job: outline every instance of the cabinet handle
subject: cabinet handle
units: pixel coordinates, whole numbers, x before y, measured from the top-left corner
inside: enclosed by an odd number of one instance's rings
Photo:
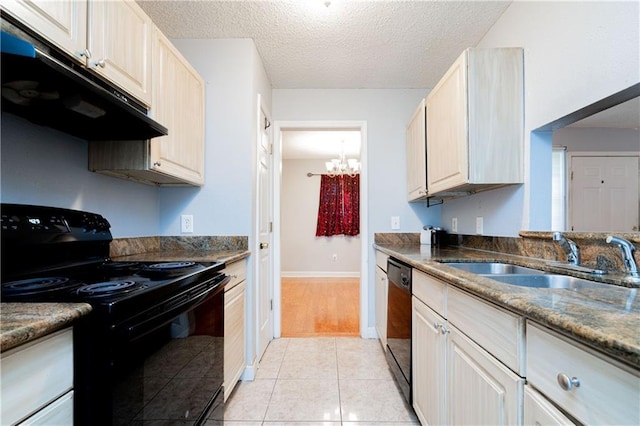
[[[443,325],[441,328],[441,334],[443,335],[447,335],[445,334],[450,333],[450,330],[445,328]]]
[[[89,49],[86,49],[78,53],[78,56],[82,57],[89,58],[91,57],[91,53]]]
[[[153,165],[157,167],[161,167],[161,162],[154,162]]]
[[[269,244],[267,243],[262,242],[259,244],[259,248],[261,249],[265,249],[269,247]]]
[[[560,372],[557,376],[557,381],[561,388],[566,391],[571,391],[575,386],[576,388],[580,386],[580,384],[579,380],[575,377],[570,377],[566,374]]]
[[[436,330],[440,329],[442,326],[442,324],[437,323],[439,322],[434,322],[434,324],[433,325]]]
[[[105,68],[106,64],[105,58],[100,60],[95,62],[93,62],[93,67],[98,67]]]

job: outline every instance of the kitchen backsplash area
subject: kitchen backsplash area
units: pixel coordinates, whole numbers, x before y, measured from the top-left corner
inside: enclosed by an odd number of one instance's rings
[[[173,251],[241,251],[248,250],[248,236],[156,236],[154,237],[124,238],[117,238],[112,241],[110,245],[110,257],[125,256],[146,253]]]
[[[500,237],[476,235],[452,234],[447,234],[445,245],[490,251],[548,260],[565,261],[566,257],[558,243],[553,241],[553,232],[545,231],[520,231],[520,237]],[[624,271],[620,250],[616,245],[607,244],[605,240],[608,234],[595,233],[569,232],[563,234],[575,242],[579,246],[581,257],[581,264],[598,269]],[[375,233],[375,240],[376,244],[420,245],[420,233]],[[640,248],[640,233],[616,233],[615,236],[622,237]],[[640,263],[640,250],[636,249],[635,254],[636,262]]]

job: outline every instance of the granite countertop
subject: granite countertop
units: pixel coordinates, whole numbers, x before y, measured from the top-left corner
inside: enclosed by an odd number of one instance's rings
[[[92,309],[91,305],[83,303],[0,303],[0,351],[5,351],[56,331],[72,325],[74,321],[89,313]]]
[[[552,329],[575,340],[613,357],[636,369],[640,369],[640,296],[637,296],[638,289],[611,284],[607,289],[592,288],[570,291],[565,289],[529,288],[506,284],[449,266],[439,262],[474,261],[498,261],[586,278],[584,273],[556,270],[540,259],[467,248],[432,248],[428,246],[375,243],[374,248],[407,263],[420,270],[450,283],[477,296]],[[616,281],[617,277],[600,278],[599,281]]]
[[[124,261],[147,262],[189,261],[202,262],[221,262],[229,264],[245,258],[250,255],[250,251],[240,249],[236,250],[230,249],[224,250],[164,250],[153,252],[147,252],[122,256],[115,256],[111,259],[117,262]]]

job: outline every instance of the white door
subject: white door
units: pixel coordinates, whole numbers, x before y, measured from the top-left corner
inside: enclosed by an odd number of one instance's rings
[[[271,281],[272,273],[271,264],[271,229],[272,225],[271,190],[271,170],[270,129],[271,125],[264,111],[260,109],[260,124],[261,131],[258,141],[258,241],[257,302],[258,306],[257,317],[258,318],[256,356],[260,360],[269,342],[273,337],[272,306],[272,288]]]
[[[639,221],[639,156],[571,156],[571,177],[569,190],[570,206],[569,229],[573,231],[606,232],[633,232],[638,231]]]

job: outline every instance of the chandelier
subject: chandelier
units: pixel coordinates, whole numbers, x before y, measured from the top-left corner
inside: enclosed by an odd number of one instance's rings
[[[346,175],[354,176],[359,173],[361,167],[360,162],[356,159],[345,159],[344,148],[344,141],[342,141],[342,149],[341,153],[340,158],[332,160],[325,162],[326,169],[329,176],[333,177],[337,175],[348,174]]]

